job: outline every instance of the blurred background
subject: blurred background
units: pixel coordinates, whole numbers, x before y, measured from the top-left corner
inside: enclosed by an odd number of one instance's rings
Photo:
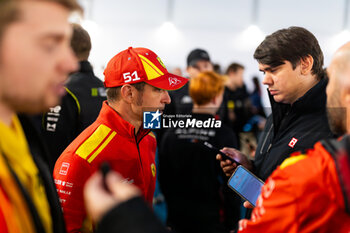
[[[93,45],[90,60],[97,76],[103,79],[103,70],[108,61],[116,54],[130,46],[137,47],[146,47],[156,52],[170,71],[176,67],[180,67],[186,77],[186,57],[193,48],[202,48],[208,51],[213,62],[220,65],[223,73],[231,62],[239,62],[245,66],[244,80],[249,90],[253,89],[252,76],[258,76],[261,82],[263,75],[259,73],[257,63],[253,58],[254,50],[265,37],[277,30],[291,26],[302,26],[312,32],[318,39],[325,56],[325,67],[329,64],[333,52],[341,45],[350,39],[349,22],[349,0],[295,0],[291,1],[281,0],[127,0],[79,0],[85,12],[83,17],[73,14],[71,21],[80,23],[90,33]],[[263,105],[268,106],[268,99],[264,90]]]

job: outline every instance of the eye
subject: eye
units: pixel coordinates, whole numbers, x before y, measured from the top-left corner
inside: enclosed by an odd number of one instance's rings
[[[154,87],[153,86],[153,90],[156,92],[162,92],[164,90],[159,88]]]
[[[41,47],[42,47],[45,52],[50,53],[54,52],[57,47],[57,44],[52,42],[45,42],[47,43],[43,43]]]
[[[270,69],[270,72],[273,73],[277,72],[281,67],[282,66],[276,66],[278,67],[274,67]]]

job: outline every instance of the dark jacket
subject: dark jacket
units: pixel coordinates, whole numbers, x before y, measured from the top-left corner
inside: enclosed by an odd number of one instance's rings
[[[218,148],[229,147],[236,147],[235,140],[235,134],[227,127],[222,125],[220,128],[194,128],[190,127],[170,129],[165,133],[161,144],[159,148],[159,183],[167,203],[168,211],[168,225],[177,232],[228,232],[228,229],[233,229],[235,223],[239,218],[239,198],[236,197],[234,192],[228,188],[226,184],[227,180],[220,167],[219,163],[216,159],[217,152],[204,146],[202,142],[207,141]],[[208,114],[192,114],[192,118],[205,121],[214,117]],[[220,215],[224,212],[224,216]]]
[[[141,197],[136,197],[120,204],[109,211],[100,221],[97,226],[97,233],[165,233],[169,232],[156,217],[153,212],[144,201]]]
[[[165,114],[190,114],[192,111],[193,103],[192,99],[189,94],[189,81],[187,84],[180,89],[173,91],[169,92],[170,97],[171,99],[171,103],[165,106],[164,113]]]
[[[253,115],[251,112],[250,107],[251,105],[249,101],[249,95],[246,89],[245,85],[233,91],[226,87],[225,88],[223,100],[219,113],[221,118],[226,125],[231,127],[237,135],[243,131],[244,126]],[[233,120],[229,118],[229,112],[232,111],[235,115],[235,119]]]
[[[43,143],[43,139],[33,124],[32,119],[24,115],[20,115],[19,118],[24,132],[34,161],[39,171],[42,180],[44,184],[46,194],[50,209],[54,233],[62,233],[66,232],[62,212],[53,178],[51,172],[53,168],[49,167],[50,162],[50,158],[48,155],[48,151]],[[33,217],[34,223],[38,232],[44,232],[42,224],[37,211],[36,210],[34,204],[31,200],[27,192],[25,192],[23,187],[21,187],[23,193],[22,194],[26,199],[31,213]]]
[[[327,79],[323,78],[303,96],[297,100],[294,104],[284,104],[275,102],[270,94],[270,99],[272,110],[272,114],[268,117],[265,128],[260,138],[256,151],[254,165],[255,174],[262,179],[266,180],[276,168],[279,165],[293,152],[300,151],[310,148],[318,141],[325,138],[329,138],[333,136],[330,130],[328,123],[326,111],[326,94],[325,90],[327,85]]]
[[[43,132],[54,164],[59,156],[64,150],[84,129],[95,121],[102,106],[102,102],[106,99],[105,89],[103,85],[103,82],[94,75],[92,67],[88,61],[82,61],[80,64],[80,68],[79,72],[75,73],[70,76],[66,86],[67,94],[62,99],[61,104],[50,109],[50,111],[43,116]]]

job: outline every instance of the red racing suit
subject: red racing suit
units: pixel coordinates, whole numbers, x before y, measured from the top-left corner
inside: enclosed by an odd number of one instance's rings
[[[350,232],[350,215],[346,213],[345,203],[335,162],[331,155],[319,141],[312,149],[307,151],[306,155],[298,153],[293,155],[285,160],[272,174],[268,179],[262,190],[261,194],[258,199],[256,208],[254,209],[250,220],[244,219],[239,222],[239,233],[262,232],[300,233],[313,232],[324,233],[335,232]]]
[[[125,178],[127,182],[132,183],[140,188],[146,201],[151,204],[155,187],[156,175],[155,159],[156,145],[155,136],[148,130],[141,128],[135,136],[135,128],[129,123],[121,118],[118,113],[111,108],[105,101],[99,115],[95,122],[87,128],[69,145],[56,162],[54,170],[54,178],[63,211],[66,224],[67,232],[92,232],[92,224],[88,217],[84,206],[83,189],[85,182],[94,172],[100,168],[101,163],[107,161],[112,169],[118,172]]]

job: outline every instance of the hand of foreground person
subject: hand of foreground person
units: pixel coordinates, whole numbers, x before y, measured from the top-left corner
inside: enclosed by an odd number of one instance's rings
[[[103,177],[101,172],[97,172],[89,178],[84,187],[84,193],[85,205],[88,212],[94,221],[97,222],[111,209],[116,206],[134,197],[141,195],[140,190],[136,186],[123,182],[123,177],[114,171],[110,171],[106,176],[106,185],[110,191],[108,191],[104,188],[103,181]]]
[[[228,148],[226,147],[221,150],[221,151],[238,162],[249,170],[252,170],[252,164],[251,162],[244,154],[237,150],[233,148]],[[234,172],[238,165],[236,163],[232,162],[229,160],[223,160],[222,156],[219,154],[217,154],[216,159],[220,161],[220,165],[224,172],[226,176],[231,176],[233,172]]]

